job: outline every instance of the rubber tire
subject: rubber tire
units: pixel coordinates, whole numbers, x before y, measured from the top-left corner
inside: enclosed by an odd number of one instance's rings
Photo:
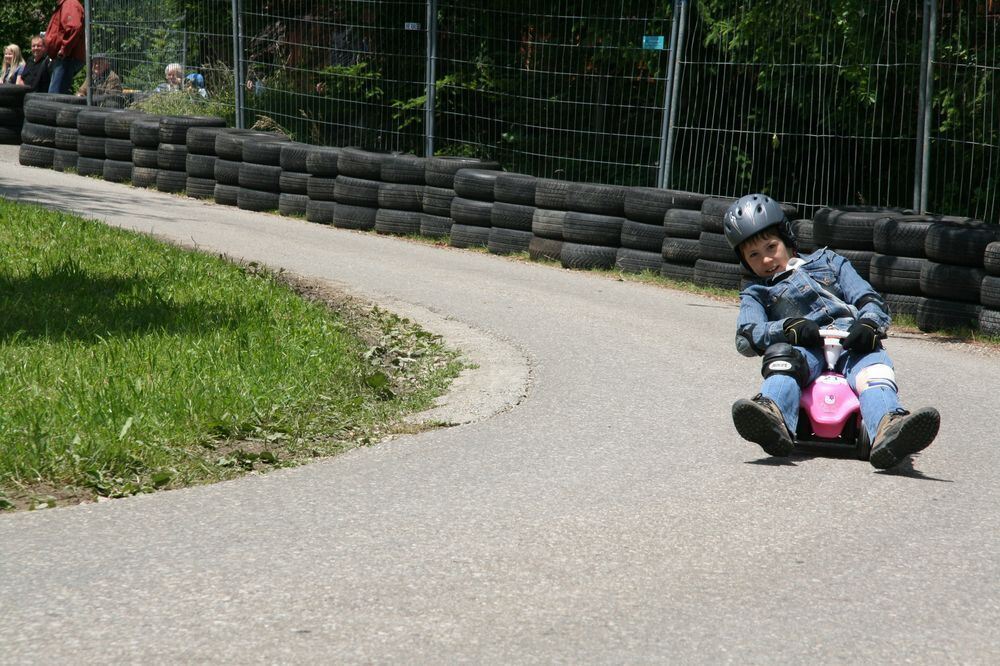
[[[327,200],[316,200],[310,198],[307,203],[306,210],[306,219],[310,222],[329,225],[333,220],[334,210],[337,205],[336,202]]]
[[[795,236],[796,244],[799,253],[804,254],[810,253],[818,249],[815,241],[812,220],[797,220],[792,222],[792,229]]]
[[[1000,277],[987,275],[981,282],[980,297],[980,303],[984,306],[993,309],[1000,309]]]
[[[221,118],[210,116],[168,116],[161,119],[159,130],[159,143],[186,144],[187,131],[192,127],[225,127],[225,121]]]
[[[386,153],[380,153],[368,151],[358,148],[348,147],[341,149],[337,164],[338,175],[372,181],[379,181],[381,177],[381,167],[384,161],[390,156]]]
[[[695,262],[699,259],[701,251],[701,245],[700,240],[688,238],[676,238],[666,237],[661,250],[661,255],[664,260],[668,262],[693,266]]]
[[[987,274],[996,276],[1000,276],[1000,242],[991,242],[984,248],[984,259],[983,266]]]
[[[281,153],[283,145],[289,142],[289,138],[279,138],[275,137],[266,139],[262,138],[254,138],[243,143],[242,158],[245,163],[278,167],[280,170]]]
[[[486,247],[489,241],[490,231],[489,227],[460,224],[456,222],[452,224],[449,240],[449,245],[458,248],[463,248]]]
[[[425,186],[422,199],[422,208],[423,212],[433,215],[438,216],[450,217],[452,202],[456,195],[453,189]]]
[[[310,175],[306,181],[306,193],[311,200],[324,201],[336,201],[336,189],[337,177],[317,176]]]
[[[744,268],[739,264],[729,263],[698,259],[694,265],[694,280],[696,284],[724,289],[740,290],[744,277]]]
[[[308,144],[292,141],[281,143],[281,154],[279,164],[284,171],[308,174],[307,157],[310,151],[313,147]]]
[[[939,262],[983,268],[984,264],[985,249],[992,242],[1000,241],[1000,225],[994,224],[988,225],[978,221],[974,224],[950,224],[936,223],[928,230],[925,242],[925,251],[928,258]]]
[[[884,218],[870,213],[853,213],[845,211],[830,211],[822,217],[818,213],[813,219],[813,231],[815,242],[818,247],[831,247],[837,250],[851,250],[874,251],[874,228],[876,221]]]
[[[436,156],[428,158],[425,168],[425,178],[426,184],[433,187],[453,189],[455,172],[463,168],[470,168],[492,170],[499,170],[500,166],[498,162],[473,158],[450,156]]]
[[[388,182],[382,182],[379,187],[377,197],[379,207],[389,209],[418,212],[422,211],[423,185]]]
[[[577,244],[601,246],[616,248],[620,245],[621,231],[625,218],[607,215],[574,211],[569,211],[565,218],[563,228],[563,239],[573,244]],[[606,260],[602,254],[600,258],[594,258],[598,263],[602,263]],[[574,254],[580,251],[573,249]]]
[[[68,128],[77,129],[77,120],[79,113],[87,109],[87,106],[77,105],[63,105],[59,110],[56,117],[56,126]],[[131,141],[131,131],[129,137]]]
[[[215,146],[217,137],[220,133],[230,131],[230,128],[216,127],[193,127],[188,130],[185,143],[189,154],[205,155],[210,156],[217,156]]]
[[[666,237],[664,224],[649,224],[625,218],[622,227],[620,239],[620,247],[661,254],[663,243]]]
[[[54,135],[54,147],[63,150],[71,150],[77,153],[77,144],[79,133],[75,128],[61,127],[56,127]]]
[[[381,183],[377,180],[371,180],[341,175],[336,177],[335,190],[335,198],[338,203],[368,207],[378,207],[378,193]]]
[[[690,283],[694,283],[695,279],[693,263],[680,263],[664,260],[660,273],[661,277],[682,282]]]
[[[171,170],[160,168],[156,178],[156,188],[158,191],[176,193],[183,192],[186,187],[187,176],[186,171],[180,170]]]
[[[623,186],[588,183],[570,183],[567,192],[567,203],[569,210],[581,213],[586,213],[620,218],[624,216],[624,199],[628,188]]]
[[[916,322],[919,329],[926,332],[949,328],[976,328],[979,323],[979,317],[983,306],[976,304],[932,298],[923,298],[918,306]]]
[[[105,150],[106,158],[111,160],[132,162],[132,155],[134,148],[130,140],[126,139],[112,138],[105,139]]]
[[[220,184],[236,187],[239,187],[239,172],[242,162],[227,160],[220,157],[216,159],[214,174],[215,180]]]
[[[132,154],[132,161],[135,166],[140,167],[153,168],[158,169],[158,158],[159,153],[158,148],[149,148],[133,147]]]
[[[55,134],[56,130],[55,126],[42,125],[29,122],[25,122],[22,126],[21,131],[21,142],[28,144],[53,148],[55,147]]]
[[[135,121],[146,117],[145,113],[129,110],[124,111],[126,112],[109,114],[105,117],[104,126],[104,134],[109,138],[120,140],[125,140],[131,142],[130,134],[131,126]]]
[[[877,253],[896,256],[922,258],[926,257],[924,249],[926,236],[930,226],[935,222],[926,216],[891,216],[876,220],[873,230],[873,248]]]
[[[452,221],[450,217],[441,216],[425,213],[421,213],[420,234],[430,238],[446,238],[450,233],[452,225]]]
[[[839,250],[838,248],[837,253],[847,259],[859,275],[866,281],[870,281],[870,264],[875,255],[874,251],[856,250]]]
[[[666,212],[674,208],[691,209],[699,210],[705,197],[681,191],[647,187],[630,187],[626,192],[624,207],[624,215],[628,219],[649,224],[662,225]]]
[[[334,147],[316,146],[308,150],[306,154],[306,170],[310,175],[330,178],[334,178],[339,174],[338,167],[338,160],[340,153],[340,149]]]
[[[531,230],[535,236],[542,238],[563,241],[563,227],[566,214],[566,211],[537,208],[533,212]]]
[[[405,153],[404,155],[389,155],[381,164],[380,178],[383,182],[421,186],[425,185],[426,158],[419,157]]]
[[[44,146],[40,146],[28,144],[21,144],[19,151],[19,164],[26,166],[30,166],[44,168],[52,168],[55,148]]]
[[[243,188],[276,194],[280,193],[280,178],[282,171],[280,166],[255,163],[244,162],[240,165],[239,176],[239,186]],[[277,195],[274,199],[274,207],[266,210],[273,210],[277,208]],[[279,156],[280,152],[274,155]],[[259,199],[263,202],[263,198]]]
[[[975,303],[980,303],[981,297],[981,287],[983,280],[986,276],[985,272],[979,268],[928,261],[922,265],[919,281],[922,293],[929,297]]]
[[[247,187],[240,186],[237,195],[237,207],[243,210],[262,212],[276,211],[278,209],[280,194],[275,191],[266,190],[259,190]],[[280,170],[280,167],[274,166],[273,168]],[[254,165],[257,166],[267,166],[265,165]]]
[[[701,225],[701,231],[706,231],[712,233],[723,233],[723,217],[730,207],[738,199],[726,197],[709,197],[703,200],[702,205],[700,209],[701,215],[700,221]]]
[[[606,246],[586,244],[564,241],[560,255],[560,262],[564,268],[577,269],[610,269],[614,268],[618,248]]]
[[[528,251],[530,259],[537,261],[543,260],[560,261],[563,243],[562,240],[533,236],[529,244]]]
[[[540,178],[536,184],[535,199],[535,206],[539,208],[562,211],[567,211],[567,199],[569,186],[570,182],[556,179]]]
[[[161,142],[158,148],[158,166],[161,170],[180,171],[186,171],[186,165],[187,149],[186,145],[166,143]]]
[[[106,137],[105,129],[105,121],[107,116],[112,113],[121,113],[107,109],[101,109],[93,107],[89,107],[85,110],[80,112],[77,116],[77,127],[81,135],[99,137]]]
[[[637,249],[622,247],[617,250],[616,256],[615,267],[623,272],[632,273],[641,273],[645,271],[651,271],[659,276],[662,267],[663,261],[661,253],[648,251]]]
[[[158,168],[144,167],[133,165],[132,178],[131,182],[134,187],[149,188],[155,187],[158,172]]]
[[[131,181],[132,175],[133,165],[131,161],[126,161],[106,159],[103,166],[102,177],[105,181],[122,183]]]
[[[83,176],[95,176],[103,179],[104,159],[87,157],[80,155],[77,161],[77,174]]]
[[[883,293],[889,293],[918,296],[923,295],[920,284],[920,278],[921,270],[928,260],[921,258],[876,254],[872,259],[870,265],[870,283],[877,290]]]
[[[278,212],[283,215],[288,216],[305,216],[309,200],[308,196],[303,194],[282,192],[279,196]]]
[[[106,137],[98,137],[79,134],[77,141],[77,151],[80,156],[84,157],[100,159],[106,159]]]
[[[421,213],[410,210],[397,210],[385,208],[381,208],[377,210],[374,230],[379,234],[402,235],[418,235],[420,231],[420,217]]]
[[[460,169],[454,176],[454,190],[455,196],[482,201],[494,202],[494,189],[496,180],[503,172],[494,170],[474,169]]]
[[[983,308],[980,313],[978,324],[980,332],[986,335],[1000,338],[1000,310],[996,310]]]
[[[738,258],[726,239],[725,234],[703,231],[699,237],[699,258],[717,262],[730,263],[739,263]]]
[[[152,117],[147,119],[134,121],[130,129],[130,138],[134,146],[138,147],[156,149],[159,145],[159,125],[160,121],[159,117]]]
[[[529,175],[513,173],[502,173],[496,177],[494,185],[494,201],[524,206],[535,207],[535,199],[537,178]]]
[[[532,229],[532,223],[535,207],[527,205],[497,201],[492,205],[491,222],[491,227],[530,233]]]
[[[311,177],[308,173],[287,171],[283,167],[279,179],[279,189],[282,193],[302,195],[308,195],[308,182]]]
[[[185,162],[185,170],[189,178],[193,177],[196,178],[215,180],[215,166],[218,158],[213,155],[190,153],[190,147]]]
[[[209,178],[193,177],[189,174],[186,181],[185,192],[188,197],[200,199],[213,199],[215,190],[216,180]]]
[[[533,235],[530,231],[497,227],[495,226],[491,228],[487,246],[488,251],[493,254],[501,255],[514,254],[522,252],[527,252]]]
[[[664,216],[663,223],[666,237],[671,238],[675,238],[698,239],[701,232],[701,212],[684,209],[671,209],[666,212]]]
[[[376,224],[378,209],[373,207],[357,206],[340,203],[339,202],[334,204],[332,216],[332,225],[337,228],[370,231],[374,229]]]
[[[75,171],[77,167],[78,154],[76,151],[64,150],[56,148],[53,152],[53,159],[51,169],[62,172],[71,170]]]
[[[883,293],[883,297],[890,314],[894,317],[898,315],[908,316],[915,319],[917,314],[918,308],[924,297],[910,294]]]
[[[456,197],[452,201],[450,216],[456,224],[488,228],[492,226],[492,211],[494,203]]]

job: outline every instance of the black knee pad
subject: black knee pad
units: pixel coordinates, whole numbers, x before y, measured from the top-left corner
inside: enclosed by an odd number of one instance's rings
[[[805,384],[808,378],[808,365],[801,352],[788,343],[776,343],[766,349],[763,358],[762,375],[765,379],[773,375],[780,374],[788,375],[794,378],[801,388]]]

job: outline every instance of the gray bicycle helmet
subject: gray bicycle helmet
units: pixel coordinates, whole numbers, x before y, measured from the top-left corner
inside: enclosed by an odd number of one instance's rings
[[[749,269],[749,267],[738,250],[740,244],[764,230],[774,226],[778,235],[792,252],[797,249],[795,236],[790,223],[780,205],[775,201],[766,195],[757,193],[745,195],[732,204],[723,217],[724,233],[727,241],[743,265]]]

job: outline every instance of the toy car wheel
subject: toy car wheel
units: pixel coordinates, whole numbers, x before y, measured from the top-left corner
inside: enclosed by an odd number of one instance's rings
[[[871,451],[871,443],[867,429],[862,423],[859,428],[855,442],[855,454],[858,459],[868,461]]]

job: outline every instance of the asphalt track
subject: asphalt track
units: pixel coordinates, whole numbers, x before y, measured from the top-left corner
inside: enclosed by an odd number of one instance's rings
[[[16,149],[3,148],[0,196],[35,201],[236,258],[257,261],[331,283],[413,317],[472,354],[483,368],[465,379],[448,406],[464,424],[387,441],[311,465],[215,485],[82,506],[0,516],[0,663],[502,662],[613,663],[996,663],[1000,658],[1000,437],[997,430],[1000,356],[973,346],[898,335],[888,340],[906,405],[936,405],[944,415],[940,437],[909,466],[884,474],[859,461],[802,456],[777,464],[737,437],[728,416],[732,401],[756,392],[760,368],[733,350],[735,306],[654,286],[349,231],[16,165]]]

